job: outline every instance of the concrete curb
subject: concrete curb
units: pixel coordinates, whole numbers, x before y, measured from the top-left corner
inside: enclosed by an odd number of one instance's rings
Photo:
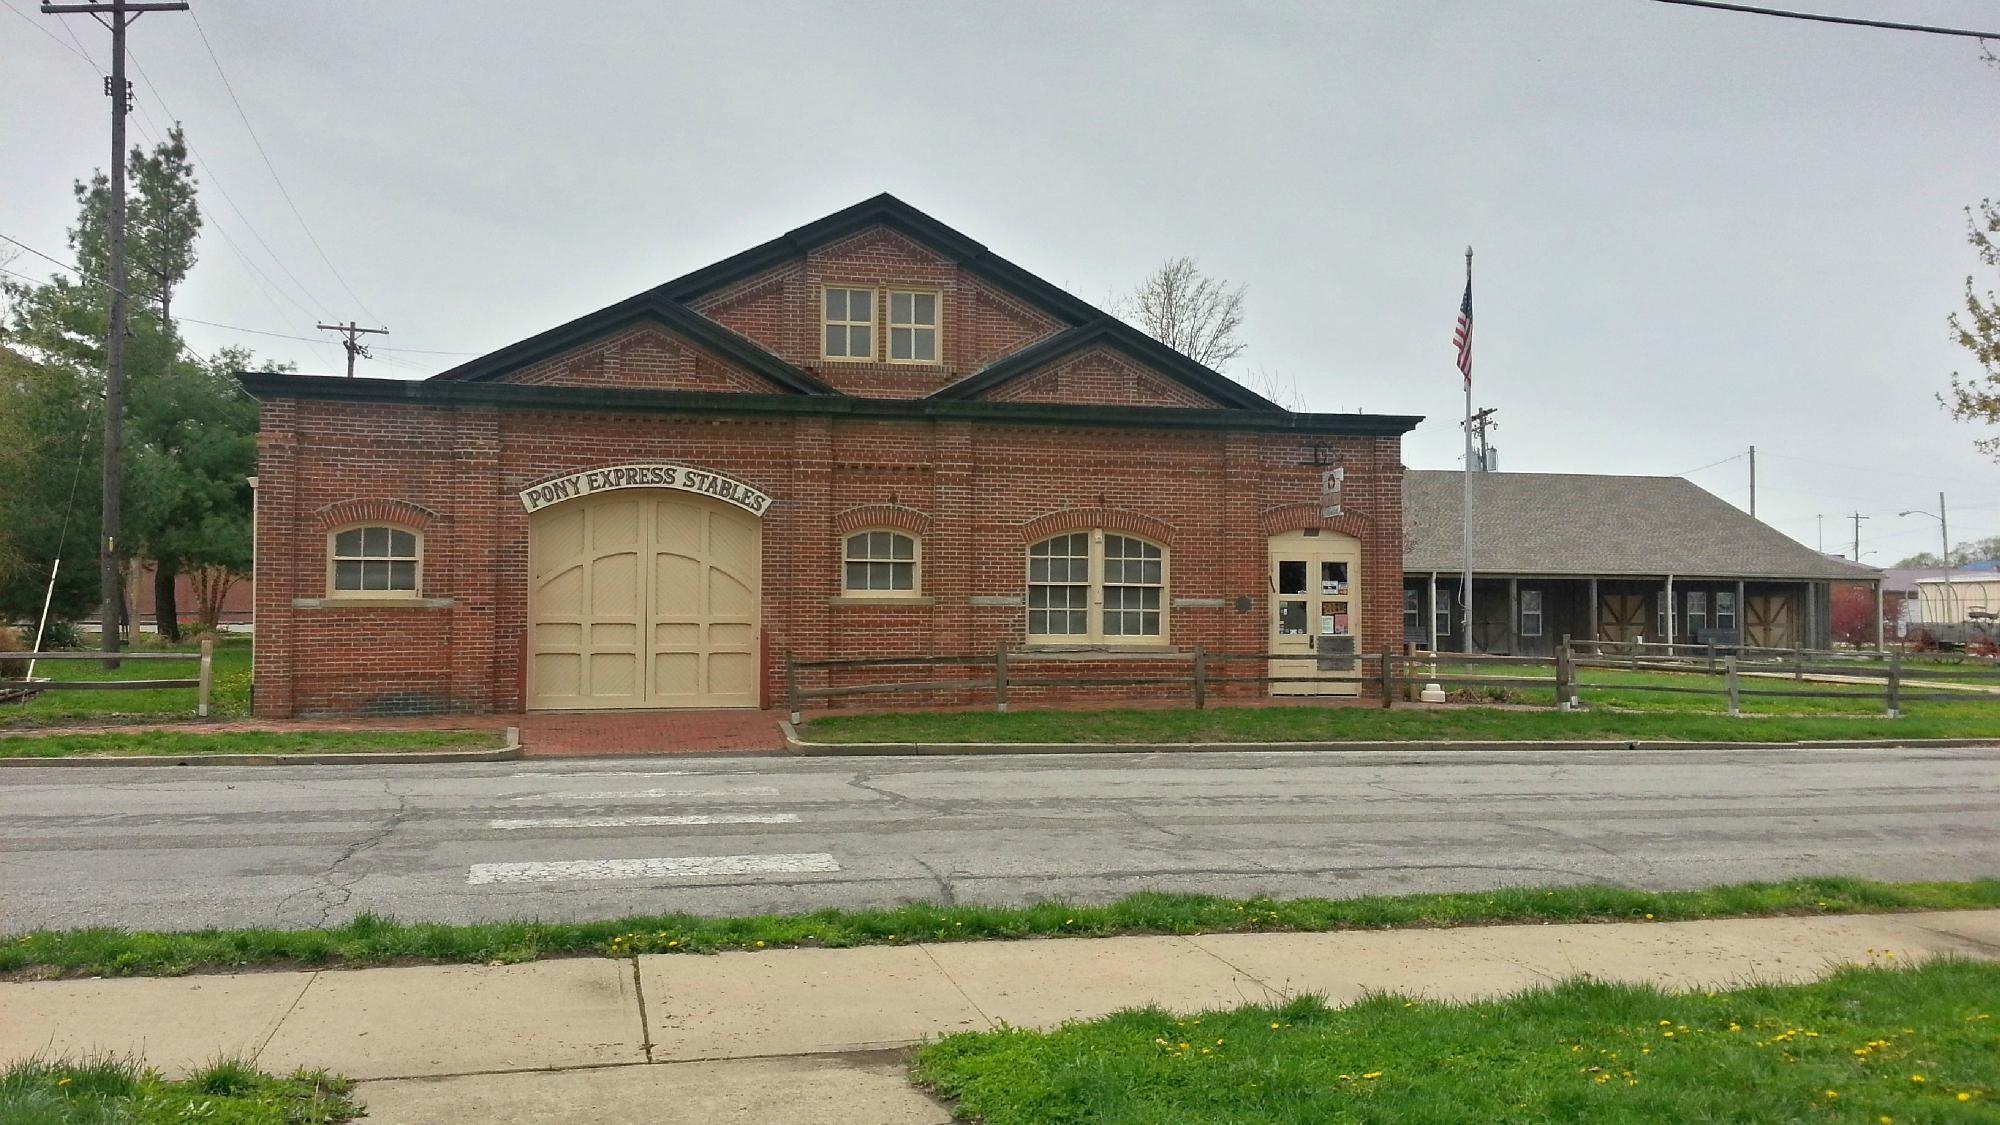
[[[523,757],[518,727],[508,727],[505,731],[505,744],[499,749],[468,751],[404,751],[279,754],[228,753],[174,755],[83,756],[48,758],[0,758],[0,767],[200,766],[332,765],[387,764],[438,764],[513,761]]]
[[[1994,739],[1866,740],[1795,742],[1705,742],[1629,740],[1488,740],[1194,743],[825,743],[803,741],[790,721],[779,721],[789,752],[802,756],[909,756],[1042,754],[1310,752],[1381,753],[1746,750],[1833,749],[1944,749],[2000,746]]]

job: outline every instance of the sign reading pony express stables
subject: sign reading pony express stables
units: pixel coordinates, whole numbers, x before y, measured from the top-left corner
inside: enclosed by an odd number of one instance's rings
[[[668,488],[714,497],[761,516],[772,502],[769,496],[746,484],[712,472],[670,463],[634,463],[582,471],[544,481],[521,491],[518,495],[527,511],[533,512],[555,503],[603,491],[631,488]]]

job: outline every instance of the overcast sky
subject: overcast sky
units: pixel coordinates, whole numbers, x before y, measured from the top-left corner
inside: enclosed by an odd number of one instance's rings
[[[1937,544],[1936,523],[1895,513],[1950,495],[1953,540],[2000,533],[2000,471],[1934,401],[1953,370],[1974,370],[1944,325],[1974,264],[1962,208],[1999,190],[2000,78],[1970,39],[1843,28],[1627,0],[1275,4],[725,4],[194,0],[197,17],[274,168],[267,170],[188,14],[152,13],[133,28],[141,143],[180,118],[200,158],[209,231],[177,312],[279,337],[189,324],[197,347],[242,343],[308,372],[338,373],[338,348],[299,341],[319,318],[387,324],[389,347],[478,354],[567,320],[885,190],[1099,304],[1177,253],[1249,290],[1240,377],[1258,369],[1299,385],[1309,409],[1428,415],[1404,447],[1411,467],[1455,468],[1463,403],[1450,345],[1468,242],[1476,247],[1476,404],[1497,407],[1503,469],[1681,475],[1747,505],[1745,459],[1693,471],[1758,446],[1759,515],[1810,546],[1849,551],[1858,508],[1865,561],[1879,565]],[[71,181],[106,162],[106,102],[78,49],[104,64],[109,36],[86,17],[42,17],[31,0],[0,1],[0,233],[65,257]],[[2000,4],[1970,0],[1800,0],[1815,10],[2000,30]],[[382,349],[365,374],[418,378],[466,357]],[[42,275],[46,264],[23,254],[5,268]]]

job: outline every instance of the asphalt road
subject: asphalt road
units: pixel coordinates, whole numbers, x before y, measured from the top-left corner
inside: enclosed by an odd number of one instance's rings
[[[338,923],[363,910],[414,920],[561,919],[679,910],[721,914],[887,905],[917,899],[1006,904],[1056,897],[1099,902],[1145,888],[1280,896],[1471,890],[1507,885],[1607,882],[1663,889],[1824,873],[1902,880],[2000,876],[2000,751],[1990,749],[1456,754],[1217,754],[805,759],[601,759],[461,765],[220,768],[10,768],[0,772],[0,930],[97,925],[155,928]]]

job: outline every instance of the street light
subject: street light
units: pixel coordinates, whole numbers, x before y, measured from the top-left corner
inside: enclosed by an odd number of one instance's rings
[[[1907,510],[1899,513],[1900,518],[1918,515],[1937,520],[1940,526],[1940,570],[1941,586],[1940,591],[1941,609],[1950,622],[1940,622],[1956,624],[1955,598],[1950,579],[1951,564],[1945,501],[1945,496],[1942,491],[1938,494],[1939,510],[1935,514],[1921,510]],[[1919,612],[1924,608],[1919,596]]]

